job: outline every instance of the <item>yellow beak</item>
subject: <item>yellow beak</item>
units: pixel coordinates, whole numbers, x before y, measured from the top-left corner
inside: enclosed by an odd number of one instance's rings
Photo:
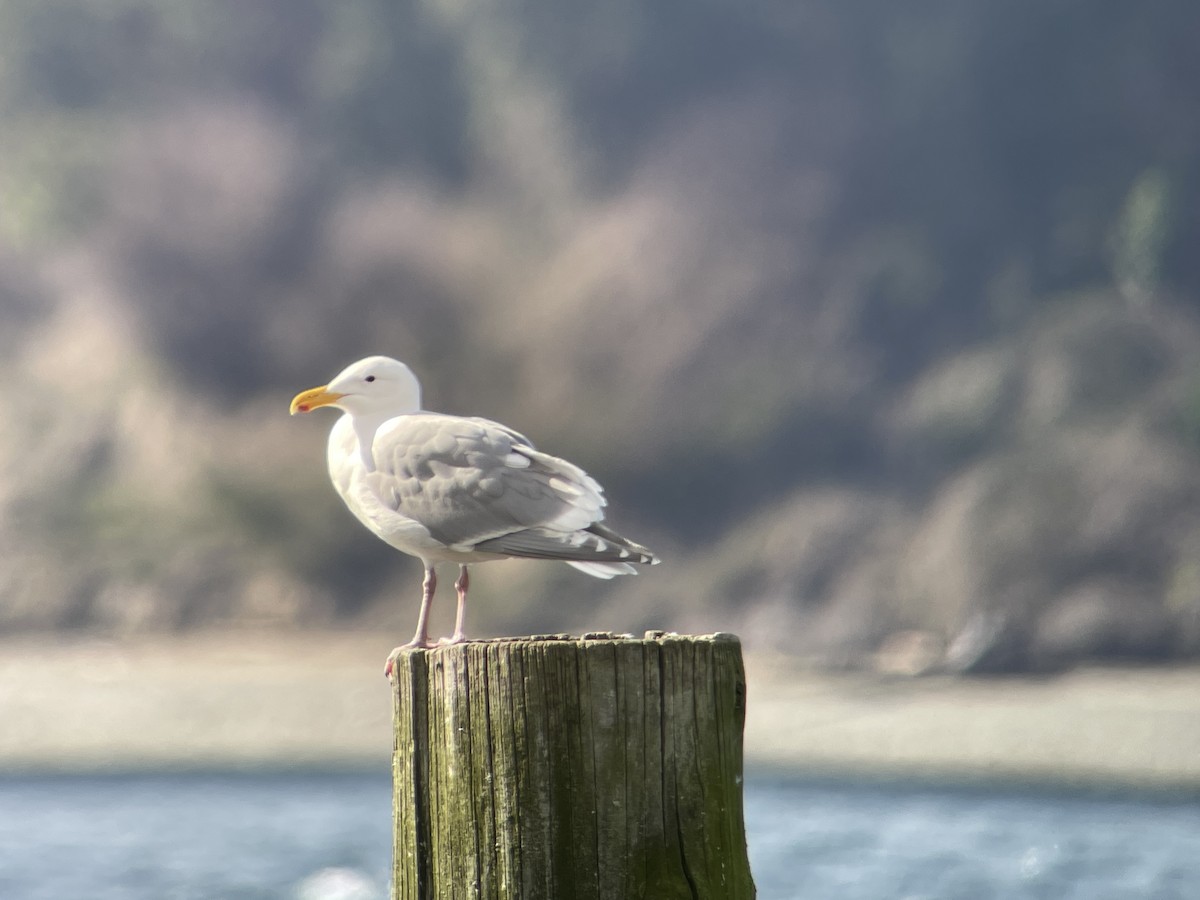
[[[341,393],[328,391],[327,386],[320,386],[302,392],[294,397],[290,406],[290,414],[306,413],[320,407],[333,405],[345,395]]]

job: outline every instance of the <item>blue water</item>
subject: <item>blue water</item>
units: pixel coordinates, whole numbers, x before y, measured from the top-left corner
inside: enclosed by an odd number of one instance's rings
[[[973,900],[1035,898],[1050,900],[1189,900],[1200,897],[1200,800],[1106,799],[1050,793],[1009,793],[812,783],[751,778],[746,785],[746,822],[751,861],[761,900]],[[367,900],[385,897],[390,851],[390,786],[386,775],[168,775],[141,777],[0,778],[0,899],[5,900],[216,900]]]

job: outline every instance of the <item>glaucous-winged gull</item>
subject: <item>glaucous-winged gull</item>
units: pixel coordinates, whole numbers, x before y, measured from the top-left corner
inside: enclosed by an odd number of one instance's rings
[[[328,406],[343,411],[328,437],[327,459],[330,478],[347,507],[370,531],[395,548],[421,559],[425,570],[422,599],[415,635],[404,648],[433,646],[428,634],[428,617],[436,586],[435,564],[452,561],[461,567],[455,586],[458,600],[455,631],[444,643],[463,642],[469,563],[519,557],[562,561],[600,579],[636,572],[634,565],[660,562],[649,550],[602,525],[605,500],[599,484],[574,464],[537,450],[527,438],[507,426],[485,419],[422,411],[419,381],[406,365],[388,357],[372,356],[351,364],[326,385],[299,393],[290,404],[292,415]]]

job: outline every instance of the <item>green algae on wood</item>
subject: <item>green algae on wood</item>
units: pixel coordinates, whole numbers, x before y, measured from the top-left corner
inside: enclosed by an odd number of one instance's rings
[[[652,633],[642,640],[608,635],[554,636],[475,642],[398,654],[394,674],[394,898],[402,900],[747,900],[756,896],[747,861],[742,808],[742,735],[745,713],[745,678],[739,641],[732,635],[682,636]]]

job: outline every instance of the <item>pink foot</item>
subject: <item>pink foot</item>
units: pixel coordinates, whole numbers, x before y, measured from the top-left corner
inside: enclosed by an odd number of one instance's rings
[[[388,656],[386,660],[384,673],[386,678],[390,679],[394,671],[396,658],[403,652],[414,649],[431,649],[439,645],[427,640],[420,642],[414,640],[395,648]]]

